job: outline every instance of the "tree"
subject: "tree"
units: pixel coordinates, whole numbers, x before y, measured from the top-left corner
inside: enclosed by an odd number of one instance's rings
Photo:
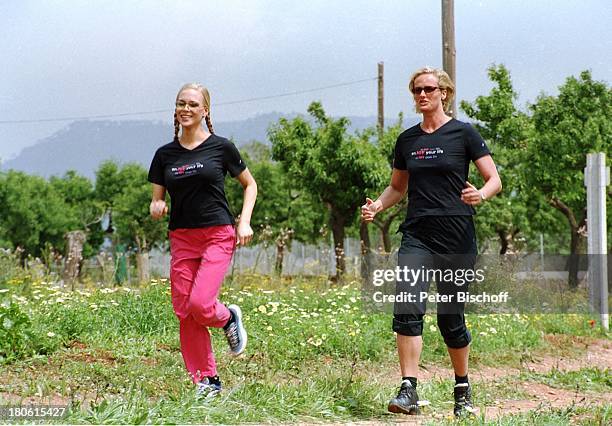
[[[387,161],[381,166],[389,176],[393,166],[395,144],[399,135],[403,130],[403,113],[398,114],[398,120],[395,125],[387,127],[382,133],[377,140],[377,146],[381,156]],[[397,222],[397,219],[402,217],[402,213],[406,213],[407,204],[407,200],[405,196],[402,201],[389,209],[376,215],[373,224],[380,230],[383,248],[386,253],[390,253],[391,249],[391,238],[390,231],[393,224]],[[373,188],[375,193],[381,193],[388,183],[389,178],[381,188]]]
[[[128,246],[136,249],[136,254],[139,282],[148,282],[149,272],[149,266],[148,257],[151,247],[165,238],[167,227],[167,220],[153,221],[149,214],[149,206],[151,199],[151,187],[147,180],[147,171],[138,164],[127,164],[120,167],[113,162],[104,162],[97,171],[96,190],[99,200],[105,204],[109,221],[109,228],[113,233],[113,241],[123,243]]]
[[[156,221],[151,218],[149,212],[149,206],[151,199],[151,190],[150,185],[146,180],[146,172],[142,170],[142,179],[135,182],[128,182],[125,188],[116,198],[114,203],[115,219],[118,240],[126,243],[130,246],[136,248],[136,254],[139,282],[147,282],[149,278],[149,252],[153,245],[165,240],[167,229],[167,221],[163,220]]]
[[[572,76],[560,87],[558,97],[541,95],[532,106],[534,131],[528,146],[529,170],[523,175],[530,191],[543,193],[549,205],[563,214],[567,221],[571,237],[570,246],[569,284],[572,289],[577,287],[578,260],[577,255],[583,250],[586,222],[586,193],[584,185],[584,169],[586,165],[586,154],[590,152],[604,152],[609,159],[612,152],[612,89],[604,82],[593,81],[590,71],[583,71],[578,78]]]
[[[24,250],[23,255],[41,256],[45,242],[63,250],[64,244],[64,234],[75,226],[74,219],[70,213],[70,209],[59,192],[44,179],[40,177],[28,175],[22,172],[11,170],[0,174],[0,205],[2,205],[2,213],[0,217],[0,241],[9,241],[14,248],[20,247]]]
[[[292,241],[313,242],[319,238],[321,225],[326,222],[326,211],[308,191],[298,189],[296,184],[284,171],[281,164],[272,160],[271,150],[268,146],[256,142],[242,148],[243,156],[251,172],[258,183],[259,192],[251,221],[252,227],[256,230],[255,241],[266,244],[272,238],[276,247],[275,272],[280,276],[286,249],[290,248]],[[235,209],[242,205],[243,188],[235,179],[229,179],[226,183],[226,193],[231,206]]]
[[[519,233],[528,234],[535,214],[539,211],[538,207],[541,196],[539,192],[525,190],[522,177],[530,168],[529,156],[525,152],[529,136],[534,131],[530,117],[516,108],[517,93],[514,91],[509,72],[504,65],[492,65],[488,70],[489,79],[495,84],[489,95],[477,97],[473,103],[462,101],[460,106],[470,118],[478,120],[475,126],[487,143],[493,153],[503,185],[504,191],[480,207],[475,218],[481,241],[494,237],[500,238],[500,255],[517,251],[516,242]],[[469,180],[478,186],[483,184],[482,177],[473,169]]]
[[[108,220],[108,224],[106,232],[111,233],[113,232],[113,202],[116,195],[121,193],[123,187],[123,183],[119,174],[120,170],[119,166],[114,160],[106,160],[100,164],[98,169],[96,172],[95,189],[96,199],[101,202],[105,209],[105,214]]]
[[[104,207],[102,203],[96,199],[96,196],[92,182],[88,178],[78,175],[76,171],[70,170],[61,177],[52,176],[49,180],[50,185],[61,195],[66,203],[71,208],[70,214],[75,226],[71,231],[83,230],[86,236],[86,241],[83,248],[83,257],[87,258],[95,254],[98,250],[103,241],[103,232],[100,224],[104,213]]]
[[[50,185],[63,197],[64,201],[69,208],[65,213],[70,219],[72,226],[65,234],[66,243],[64,271],[64,280],[72,285],[72,289],[81,270],[83,259],[91,256],[96,253],[103,240],[103,234],[100,224],[104,211],[102,204],[96,200],[92,182],[85,177],[81,176],[72,170],[65,173],[63,178],[52,176],[49,181]]]
[[[297,185],[310,193],[328,209],[330,226],[333,236],[336,260],[336,278],[340,278],[345,271],[344,252],[345,227],[351,223],[358,209],[363,203],[369,189],[381,187],[388,178],[388,173],[383,173],[380,164],[385,161],[374,145],[365,136],[351,136],[347,134],[348,118],[334,119],[326,115],[321,104],[314,101],[307,110],[315,120],[315,127],[311,126],[307,121],[299,117],[292,120],[282,119],[269,129],[269,136],[272,143],[273,158],[281,163],[283,168]]]

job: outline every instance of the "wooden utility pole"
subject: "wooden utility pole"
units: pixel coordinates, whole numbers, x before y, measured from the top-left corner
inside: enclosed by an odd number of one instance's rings
[[[378,128],[379,134],[381,137],[384,130],[384,62],[379,62],[378,65]]]
[[[360,271],[364,284],[371,283],[371,275],[372,257],[370,237],[367,223],[361,222],[359,227],[361,251],[361,266]],[[377,63],[378,67],[378,118],[377,127],[379,140],[381,140],[384,132],[384,62]]]
[[[456,76],[456,68],[455,61],[456,57],[455,42],[454,17],[454,0],[442,0],[442,16],[443,68],[448,74],[453,82],[457,85]],[[456,92],[449,111],[452,117],[456,117]]]

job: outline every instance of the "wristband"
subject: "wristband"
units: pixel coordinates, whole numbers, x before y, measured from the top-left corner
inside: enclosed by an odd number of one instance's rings
[[[482,190],[480,190],[478,191],[481,199],[481,201],[486,201],[487,199]]]

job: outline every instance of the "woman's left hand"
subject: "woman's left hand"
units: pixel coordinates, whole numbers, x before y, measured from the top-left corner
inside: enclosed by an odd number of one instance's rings
[[[461,200],[466,204],[474,206],[480,204],[482,201],[481,193],[476,187],[469,182],[466,182],[466,187],[462,191],[461,196]]]
[[[244,246],[249,244],[252,239],[253,235],[253,231],[249,223],[239,222],[237,227],[236,234],[236,243]]]

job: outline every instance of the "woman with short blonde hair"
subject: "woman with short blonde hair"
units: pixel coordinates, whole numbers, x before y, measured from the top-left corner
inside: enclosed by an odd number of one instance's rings
[[[454,269],[463,266],[472,267],[477,251],[473,217],[475,207],[497,194],[501,189],[500,179],[486,143],[472,126],[445,115],[455,93],[455,85],[444,70],[427,67],[418,70],[412,75],[409,85],[417,112],[422,113],[422,122],[402,132],[396,142],[391,183],[375,201],[368,198],[362,208],[362,221],[371,222],[377,213],[394,205],[408,195],[407,217],[400,228],[403,234],[398,257],[399,266],[415,269],[433,266],[437,269],[445,270],[444,266]],[[423,319],[426,305],[425,301],[394,303],[393,329],[395,333],[402,379],[398,395],[389,402],[388,410],[395,413],[417,414],[419,410],[417,388],[418,365],[422,348]],[[448,350],[455,373],[454,412],[456,416],[472,412],[471,389],[468,379],[468,359],[471,336],[465,324],[464,304],[450,298],[448,303],[437,304],[438,312],[437,316],[438,326]],[[428,292],[429,282],[423,279],[410,283],[398,280],[396,291],[415,295],[417,301],[422,292]],[[454,297],[465,283],[441,278],[436,282],[438,294]],[[478,189],[468,181],[469,163],[473,161],[486,184]],[[453,261],[449,264],[445,263],[447,258]]]

